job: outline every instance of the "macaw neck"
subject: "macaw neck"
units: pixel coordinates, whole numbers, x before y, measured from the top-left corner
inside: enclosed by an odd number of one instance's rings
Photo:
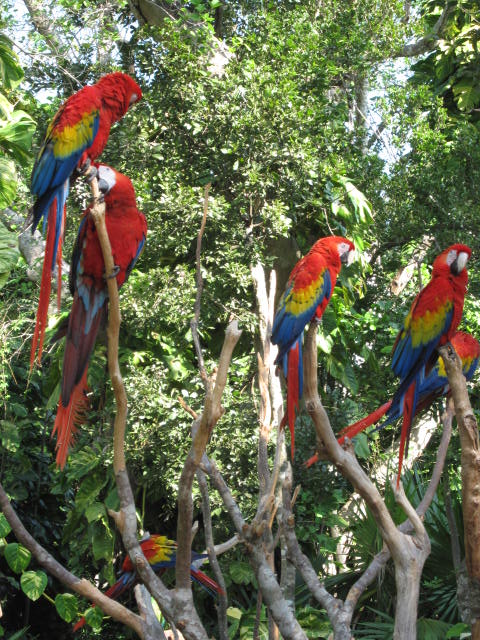
[[[128,109],[128,103],[126,103],[126,97],[124,92],[116,90],[108,91],[103,93],[102,100],[104,110],[110,114],[112,124],[120,120],[124,116]]]

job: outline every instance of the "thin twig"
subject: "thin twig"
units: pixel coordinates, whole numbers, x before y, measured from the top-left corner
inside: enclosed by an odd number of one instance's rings
[[[203,279],[201,271],[201,259],[202,241],[208,214],[208,200],[211,184],[209,183],[205,185],[204,194],[203,215],[201,225],[197,236],[196,255],[196,286],[197,288],[194,306],[194,317],[191,321],[190,326],[191,326],[192,336],[198,361],[200,374],[206,390],[208,390],[209,382],[206,370],[198,332],[198,327],[200,319],[201,304],[201,300],[203,289]]]

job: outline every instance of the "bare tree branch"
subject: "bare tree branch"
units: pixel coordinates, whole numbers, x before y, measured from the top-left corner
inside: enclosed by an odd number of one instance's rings
[[[449,17],[455,10],[456,4],[446,0],[444,8],[441,14],[430,32],[413,43],[404,45],[402,49],[395,54],[396,57],[416,57],[434,49],[438,41],[441,37],[445,26]]]

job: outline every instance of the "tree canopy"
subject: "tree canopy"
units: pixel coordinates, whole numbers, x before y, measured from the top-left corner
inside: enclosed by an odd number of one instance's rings
[[[479,337],[480,280],[478,227],[480,166],[478,43],[478,2],[466,1],[267,2],[72,0],[7,2],[0,9],[0,207],[5,211],[0,226],[0,407],[1,481],[22,520],[34,537],[74,573],[91,579],[101,586],[112,583],[124,552],[109,509],[118,510],[119,499],[112,471],[114,399],[106,371],[106,341],[99,339],[89,369],[89,411],[63,472],[54,467],[54,444],[49,438],[59,397],[63,342],[49,342],[41,367],[29,372],[28,358],[39,286],[34,267],[15,242],[33,201],[29,192],[30,172],[47,127],[63,99],[113,69],[132,74],[142,87],[143,98],[112,130],[102,161],[130,176],[149,226],[145,250],[121,293],[120,361],[129,403],[126,452],[140,530],[176,536],[178,482],[191,442],[191,412],[201,412],[204,393],[191,327],[197,291],[197,236],[202,220],[206,184],[211,185],[201,251],[202,298],[199,331],[207,371],[216,369],[228,321],[236,319],[244,331],[234,352],[222,401],[225,412],[212,433],[207,452],[224,476],[246,520],[254,518],[260,486],[255,457],[259,441],[258,312],[252,269],[258,263],[276,271],[280,294],[295,263],[322,235],[344,235],[356,243],[357,261],[342,273],[318,331],[319,391],[335,432],[383,404],[396,386],[389,359],[395,337],[415,295],[429,279],[433,258],[453,242],[470,245],[469,284],[461,328]],[[327,461],[307,470],[303,464],[317,447],[311,419],[304,409],[297,420],[296,450],[292,461],[294,485],[302,485],[294,507],[298,541],[327,586],[342,596],[383,545],[371,513],[355,503],[350,484]],[[440,487],[424,521],[433,547],[423,572],[418,638],[458,637],[467,627],[461,616],[451,539],[462,541],[459,435],[454,430]],[[6,522],[0,520],[5,552],[0,562],[1,625],[8,637],[40,638],[68,633],[69,624],[89,606],[69,595],[16,547]],[[229,595],[228,616],[231,638],[269,637],[267,615],[257,602],[258,580],[239,545],[219,556]],[[389,567],[360,599],[354,633],[357,638],[392,638],[395,582]],[[396,466],[396,449],[388,450],[399,431],[394,427],[355,440],[355,451],[363,467],[374,476],[384,463]],[[309,637],[329,638],[331,622],[298,576],[294,594],[297,620]],[[441,436],[436,430],[405,478],[406,495],[416,504],[424,494]],[[79,179],[69,199],[64,255],[69,256],[89,193]],[[215,543],[229,539],[235,533],[218,492],[212,490],[210,496]],[[209,635],[219,638],[213,599],[198,589],[196,604]],[[119,624],[102,617],[97,610],[89,619],[91,637],[101,627],[102,637],[129,637]],[[201,490],[193,485],[194,516],[201,523],[193,547],[205,549]],[[48,337],[71,307],[67,293],[60,314],[52,313]],[[404,519],[387,486],[386,501],[398,522]],[[474,409],[480,392],[475,379],[468,388]],[[391,285],[401,271],[407,277],[400,291]],[[437,420],[443,405],[437,403],[430,412]],[[273,439],[267,446],[271,463],[274,453]]]

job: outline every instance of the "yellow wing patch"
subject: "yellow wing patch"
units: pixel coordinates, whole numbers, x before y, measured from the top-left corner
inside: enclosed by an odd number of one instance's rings
[[[451,300],[447,300],[442,307],[435,311],[426,310],[423,315],[417,317],[412,319],[410,313],[407,317],[405,324],[406,330],[410,326],[412,345],[413,349],[417,347],[421,344],[427,343],[443,332],[445,325],[445,317],[451,311],[453,304]],[[402,337],[406,331],[404,330]]]
[[[66,125],[61,131],[52,133],[54,157],[59,158],[68,157],[82,148],[92,140],[95,120],[98,116],[98,110],[84,113],[81,119],[72,126]]]
[[[295,290],[294,286],[285,298],[285,308],[286,312],[295,316],[299,316],[306,312],[314,306],[324,285],[324,273],[318,278],[310,283],[311,284],[301,289]]]

